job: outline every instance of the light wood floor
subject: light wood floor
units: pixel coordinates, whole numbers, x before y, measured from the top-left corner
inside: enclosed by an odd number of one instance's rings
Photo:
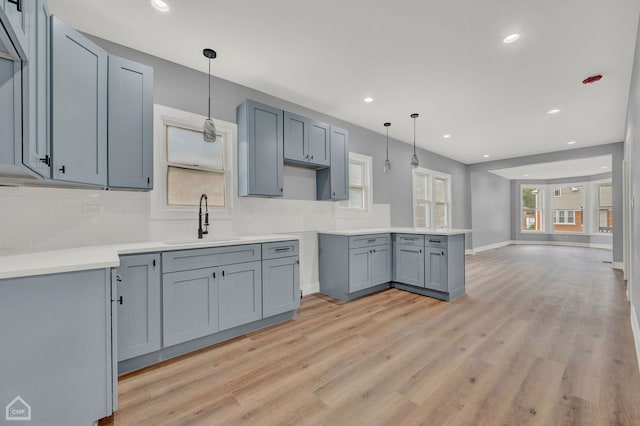
[[[622,277],[602,260],[610,260],[611,252],[593,249],[541,246],[512,246],[467,256],[467,294],[451,304],[393,289],[346,304],[317,295],[304,297],[298,319],[120,378],[120,410],[111,418],[100,424],[133,425],[241,424],[378,425],[424,424],[479,425],[565,424],[582,425],[640,425],[640,379]]]

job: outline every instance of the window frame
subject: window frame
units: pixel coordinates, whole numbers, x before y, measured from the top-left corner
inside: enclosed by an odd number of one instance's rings
[[[426,186],[427,198],[424,203],[428,204],[430,223],[426,228],[431,229],[448,229],[452,228],[452,179],[451,175],[441,172],[421,167],[417,167],[412,170],[412,208],[413,226],[417,227],[416,218],[416,180],[418,174],[427,176],[427,184]],[[433,183],[435,179],[441,179],[445,181],[445,215],[446,225],[439,227],[434,225],[436,220],[436,203],[434,199]]]
[[[546,233],[545,206],[545,195],[546,189],[545,185],[525,184],[521,184],[519,190],[519,210],[518,214],[519,220],[519,227],[520,233],[526,233],[539,234]],[[539,196],[540,206],[536,209],[536,213],[539,209],[540,213],[540,221],[541,221],[539,230],[533,230],[523,229],[523,225],[522,221],[524,217],[523,215],[524,211],[524,203],[522,194],[524,189],[538,190]]]
[[[197,217],[198,206],[190,206],[168,205],[167,200],[167,177],[169,166],[216,172],[212,169],[195,166],[187,167],[174,163],[168,163],[167,126],[173,126],[191,130],[200,131],[206,117],[196,114],[160,105],[154,104],[154,188],[151,192],[151,219],[191,220]],[[237,125],[229,122],[213,119],[218,134],[224,143],[223,152],[223,167],[225,191],[225,207],[219,207],[209,206],[210,220],[229,219],[233,210],[235,192],[234,177],[234,159],[236,155]]]
[[[334,213],[336,217],[368,217],[373,216],[373,181],[372,170],[373,158],[369,156],[353,152],[348,152],[348,169],[351,162],[356,162],[361,164],[363,168],[363,181],[362,185],[363,191],[363,209],[349,207],[349,200],[341,201],[334,203]],[[351,184],[350,175],[347,190],[356,186]]]

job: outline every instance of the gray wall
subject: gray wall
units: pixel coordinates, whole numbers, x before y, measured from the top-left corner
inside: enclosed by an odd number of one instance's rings
[[[639,26],[632,75],[627,115],[626,132],[627,137],[625,155],[628,168],[627,195],[631,200],[629,204],[628,227],[630,234],[628,264],[631,270],[627,272],[630,299],[636,315],[633,319],[637,325],[640,321],[640,209],[638,205],[640,201],[640,24]],[[640,342],[636,341],[636,348],[640,351]],[[640,339],[640,336],[636,335],[636,339]]]
[[[391,225],[396,226],[412,226],[412,185],[410,161],[413,146],[394,140],[390,140],[390,154],[393,170],[390,174],[383,174],[383,163],[385,156],[386,138],[382,135],[341,120],[232,82],[214,77],[212,81],[212,117],[236,123],[236,106],[248,98],[317,120],[343,127],[349,131],[349,151],[373,156],[373,203],[391,204]],[[154,102],[181,110],[203,115],[207,113],[207,74],[89,35],[88,36],[110,53],[119,56],[152,66],[155,74]],[[419,148],[418,155],[422,166],[452,175],[452,225],[457,228],[471,228],[467,166],[461,163]],[[285,197],[297,199],[315,199],[315,193],[310,190],[309,179],[315,179],[314,172],[285,166],[285,183],[289,185],[289,190],[285,190]],[[407,122],[391,124],[390,135],[396,126],[412,126],[409,115],[414,111],[407,110]],[[423,124],[418,121],[418,127],[429,124],[426,119]],[[380,133],[386,131],[380,122]],[[291,188],[297,182],[302,186]],[[194,51],[194,55],[199,55],[200,51]]]
[[[473,232],[471,236],[473,249],[511,240],[511,224],[512,220],[511,201],[511,181],[486,171],[473,171],[473,166],[470,166],[470,182]]]
[[[519,225],[519,184],[524,183],[556,183],[586,181],[600,179],[610,175],[605,174],[589,177],[578,177],[549,181],[543,180],[511,181],[509,195],[504,192],[504,185],[499,187],[476,184],[475,180],[481,179],[483,174],[489,170],[507,168],[539,163],[585,158],[604,155],[612,155],[612,161],[611,174],[613,193],[614,227],[612,238],[614,262],[623,262],[623,228],[622,224],[623,200],[622,162],[624,153],[624,144],[621,142],[609,144],[514,158],[470,165],[469,170],[471,180],[472,202],[473,209],[477,198],[483,199],[482,205],[486,206],[495,205],[501,206],[507,198],[511,204],[510,237],[501,241],[512,240],[543,241],[562,241],[572,243],[590,243],[601,244],[606,237],[593,238],[587,235],[522,234]],[[473,248],[489,244],[500,242],[500,238],[504,238],[504,228],[499,228],[499,235],[491,235],[491,226],[486,219],[476,223],[476,212],[474,212],[473,231]],[[482,240],[478,242],[476,235],[486,235]]]

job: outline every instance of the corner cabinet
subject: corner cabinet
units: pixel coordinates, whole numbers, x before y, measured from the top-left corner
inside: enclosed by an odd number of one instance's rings
[[[237,107],[236,114],[238,129],[238,196],[259,196],[278,197],[283,195],[284,154],[283,149],[283,110],[279,109],[250,100],[246,100]]]
[[[143,189],[153,189],[153,68],[114,56],[108,56],[108,186],[114,188]]]
[[[330,148],[331,166],[327,169],[317,171],[316,176],[317,200],[347,200],[349,197],[348,145],[348,131],[331,125],[330,140]]]
[[[118,362],[155,351],[161,349],[161,287],[160,254],[124,255],[120,259],[120,265],[116,270],[117,295],[116,295],[118,322],[117,326],[118,348]]]
[[[392,247],[390,234],[377,234],[354,236],[319,234],[319,261],[320,291],[341,300],[351,300],[385,288],[389,288],[392,277]]]
[[[53,176],[56,180],[107,186],[107,79],[108,63],[107,54],[104,50],[53,15],[51,21],[51,128],[53,168]]]

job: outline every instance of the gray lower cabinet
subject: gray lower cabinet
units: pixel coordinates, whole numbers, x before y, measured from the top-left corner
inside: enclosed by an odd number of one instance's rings
[[[427,248],[424,267],[425,275],[424,287],[430,289],[444,292],[448,292],[447,261],[447,249],[435,247],[437,248]]]
[[[51,16],[51,133],[53,168],[53,178],[64,181],[106,186],[107,182],[107,53],[83,35],[64,23],[56,17]]]
[[[392,279],[392,263],[391,240],[390,234],[378,234],[357,236],[353,237],[325,234],[319,234],[319,261],[320,291],[333,297],[343,300],[349,300],[363,295],[382,285],[390,283]]]
[[[108,186],[114,188],[141,189],[148,190],[153,188],[153,68],[114,56],[110,55],[108,59],[108,97],[109,101],[108,110]]]
[[[120,361],[156,351],[161,348],[161,289],[160,254],[126,255],[120,258],[120,265],[117,269],[117,293],[116,297],[118,313],[118,361]]]
[[[283,151],[283,110],[279,109],[250,100],[246,100],[236,108],[236,116],[238,131],[238,196],[267,196],[271,197],[283,195],[284,156]]]
[[[300,303],[299,258],[296,256],[263,260],[262,268],[263,272],[263,316],[266,317],[294,310],[298,308]]]
[[[218,307],[219,329],[224,330],[262,319],[262,284],[261,261],[252,262],[223,266],[219,268],[218,281]]]
[[[199,269],[163,274],[162,282],[163,292],[162,314],[163,320],[163,346],[166,347],[215,333],[219,331],[218,302],[218,268]]]
[[[0,340],[2,347],[0,351],[0,404],[4,421],[6,407],[19,396],[31,407],[31,421],[17,423],[44,425],[89,425],[104,417],[111,415],[117,395],[117,373],[114,368],[112,349],[112,298],[111,275],[108,269],[92,270],[7,279],[0,280]]]
[[[406,284],[420,287],[424,287],[425,281],[425,261],[424,248],[419,246],[404,244],[396,244],[395,249],[395,276],[394,281]]]
[[[316,188],[318,200],[347,200],[349,197],[349,178],[348,135],[348,131],[331,125],[330,140],[330,167],[326,169],[318,170],[316,174]]]

